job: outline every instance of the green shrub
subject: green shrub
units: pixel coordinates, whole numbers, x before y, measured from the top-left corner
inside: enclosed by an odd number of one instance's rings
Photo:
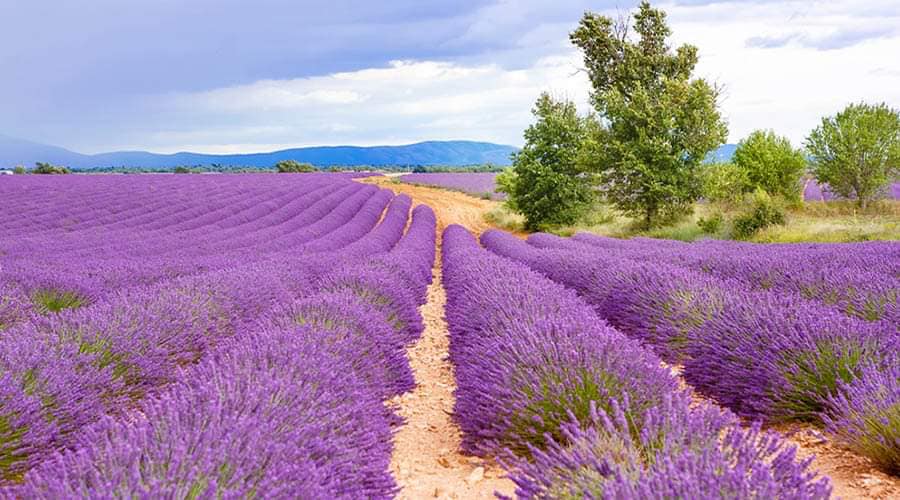
[[[524,131],[525,144],[521,151],[514,154],[512,172],[500,180],[500,186],[509,196],[508,205],[524,216],[526,229],[532,230],[575,223],[591,206],[594,196],[590,180],[581,169],[578,160],[584,141],[588,119],[579,116],[574,102],[555,100],[545,92],[539,98],[532,113],[538,120]]]
[[[801,177],[807,165],[806,157],[801,150],[793,148],[788,139],[777,135],[772,131],[757,130],[739,142],[732,159],[733,163],[746,172],[748,183],[747,190],[762,189],[772,195],[781,197],[793,203],[801,201]]]
[[[752,196],[749,208],[743,213],[734,219],[733,224],[733,236],[738,239],[748,239],[761,229],[774,225],[781,225],[785,223],[785,212],[765,191],[758,189]]]
[[[40,162],[36,162],[36,166],[32,173],[37,174],[70,174],[71,170],[64,166],[59,166],[53,165],[49,163]]]
[[[275,167],[279,173],[305,173],[316,172],[317,170],[312,164],[299,162],[295,160],[283,160],[276,163]]]
[[[742,167],[733,163],[714,163],[705,166],[701,174],[702,189],[704,198],[709,202],[731,204],[736,204],[740,202],[746,193],[752,191],[747,171]]]
[[[697,224],[706,234],[715,234],[721,229],[724,223],[724,218],[721,212],[716,212],[705,218],[704,217],[698,218]]]
[[[13,170],[14,174],[19,175],[26,174],[27,172],[24,166],[22,165],[16,165]]]

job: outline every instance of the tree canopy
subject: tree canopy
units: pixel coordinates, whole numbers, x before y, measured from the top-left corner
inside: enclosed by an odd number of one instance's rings
[[[591,99],[600,121],[588,139],[587,168],[597,173],[601,188],[612,203],[625,212],[642,218],[647,225],[653,225],[662,217],[687,211],[701,193],[699,167],[708,153],[724,142],[728,129],[717,108],[718,89],[702,79],[692,79],[691,75],[698,61],[697,47],[685,44],[672,51],[667,41],[671,33],[662,10],[652,8],[645,0],[634,16],[633,26],[599,14],[585,13],[578,28],[570,35],[571,41],[582,50],[586,69],[593,87]],[[637,35],[635,40],[631,35],[632,28]]]
[[[872,105],[862,103],[850,105],[834,116],[824,118],[819,126],[812,131],[806,141],[806,146],[811,158],[811,170],[819,182],[827,185],[832,192],[846,198],[855,198],[860,208],[866,208],[869,202],[880,194],[900,172],[900,112],[884,104]]]
[[[579,116],[573,102],[554,100],[549,94],[543,93],[538,99],[532,112],[538,120],[525,130],[525,146],[513,158],[512,176],[505,176],[499,185],[509,196],[511,206],[524,215],[526,228],[537,229],[547,225],[572,224],[590,204],[592,197],[592,187],[580,167],[579,156],[589,124],[588,119]]]

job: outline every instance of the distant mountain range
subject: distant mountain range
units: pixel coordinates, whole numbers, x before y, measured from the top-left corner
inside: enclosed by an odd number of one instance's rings
[[[46,162],[78,169],[121,167],[163,168],[180,166],[213,165],[244,167],[270,167],[279,161],[291,159],[319,166],[352,166],[363,165],[380,166],[413,165],[431,166],[435,165],[458,166],[492,163],[498,165],[507,165],[511,163],[510,155],[519,149],[512,146],[470,141],[431,141],[399,146],[375,146],[371,147],[343,146],[308,147],[262,153],[221,155],[184,152],[169,154],[161,154],[139,151],[124,151],[86,155],[55,146],[47,145],[0,135],[0,168],[11,168],[16,165],[33,166],[35,162]]]
[[[0,168],[11,168],[17,165],[34,166],[35,162],[47,162],[81,170],[115,167],[172,168],[178,166],[214,165],[241,167],[270,167],[282,160],[292,159],[322,167],[370,165],[375,167],[406,165],[435,166],[460,166],[490,163],[497,165],[511,165],[510,155],[519,149],[515,147],[484,142],[466,141],[430,141],[398,146],[374,146],[370,147],[340,146],[305,147],[262,153],[220,155],[185,152],[170,154],[160,154],[141,151],[122,151],[90,155],[74,152],[63,148],[0,135]],[[725,144],[707,156],[707,161],[726,161],[730,159],[736,146],[732,144]]]

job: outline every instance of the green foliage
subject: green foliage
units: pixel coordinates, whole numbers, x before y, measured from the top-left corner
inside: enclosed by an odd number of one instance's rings
[[[739,142],[731,161],[746,172],[748,182],[747,191],[760,188],[773,195],[777,195],[797,204],[801,201],[801,179],[807,164],[806,158],[802,150],[794,149],[786,137],[777,136],[773,131],[756,130]]]
[[[508,194],[505,203],[508,208],[513,211],[517,211],[517,207],[512,194],[515,187],[516,179],[515,169],[511,168],[505,168],[495,179],[495,192]]]
[[[32,295],[31,298],[36,310],[42,314],[51,313],[55,313],[65,309],[74,309],[80,307],[86,303],[86,300],[75,292],[50,289],[43,289],[35,291]]]
[[[22,165],[16,165],[13,170],[13,173],[17,175],[22,175],[27,173],[27,172],[26,168]]]
[[[679,213],[686,213],[702,193],[698,172],[706,155],[725,141],[728,129],[717,108],[718,90],[702,79],[692,79],[691,75],[698,60],[696,47],[684,44],[672,52],[666,42],[671,32],[666,23],[664,11],[652,8],[645,0],[634,17],[634,28],[639,40],[630,41],[628,23],[616,23],[609,17],[587,12],[569,39],[583,51],[585,65],[593,85],[592,100],[601,122],[592,130],[584,158],[587,169],[596,173],[609,201],[627,214],[641,217],[648,227]]]
[[[747,192],[751,191],[749,177],[745,169],[733,163],[713,163],[704,166],[701,172],[702,192],[707,201],[715,203],[721,203],[730,205],[739,203]]]
[[[556,101],[544,92],[537,101],[533,113],[537,118],[537,122],[527,128],[524,134],[526,143],[522,150],[514,155],[512,171],[501,180],[501,187],[509,196],[509,206],[513,207],[525,217],[525,228],[532,230],[554,225],[571,224],[590,207],[593,197],[593,191],[590,180],[580,168],[578,158],[590,120],[578,116],[575,105],[570,101]]]
[[[64,166],[58,166],[47,163],[41,162],[37,162],[35,169],[32,170],[32,173],[37,174],[70,174],[71,170]]]
[[[825,117],[819,126],[812,131],[806,141],[806,147],[811,157],[811,170],[820,184],[827,184],[834,193],[845,198],[856,198],[858,205],[863,209],[888,186],[889,182],[900,174],[900,112],[884,104],[872,105],[862,103],[850,105],[833,117]]]
[[[779,225],[784,224],[786,219],[784,210],[774,201],[770,195],[761,189],[757,189],[752,196],[749,208],[742,214],[736,217],[733,222],[733,236],[738,239],[747,239],[751,237],[760,230],[773,225]]]
[[[704,233],[711,234],[718,233],[724,224],[724,215],[720,212],[715,212],[707,217],[700,217],[697,221],[697,225]]]
[[[812,350],[786,353],[781,363],[788,388],[777,396],[776,407],[776,415],[782,419],[819,422],[827,397],[837,392],[841,383],[847,383],[859,377],[863,361],[878,356],[870,347],[849,342],[843,343],[822,341],[816,344]]]
[[[190,167],[184,166],[178,166],[174,168],[174,173],[179,174],[187,174],[194,173],[198,172],[198,171]]]
[[[295,160],[283,160],[276,163],[275,167],[279,173],[305,173],[316,172],[317,170],[312,164],[306,163],[301,163]]]

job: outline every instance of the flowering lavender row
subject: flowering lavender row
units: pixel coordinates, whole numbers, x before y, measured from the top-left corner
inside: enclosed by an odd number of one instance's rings
[[[820,185],[813,179],[808,179],[804,187],[804,197],[805,201],[831,201],[839,198],[828,190],[827,186]],[[884,194],[887,199],[900,200],[900,182],[894,182],[889,186]]]
[[[834,308],[807,300],[797,294],[756,290],[740,280],[719,278],[674,265],[625,258],[612,246],[599,250],[576,242],[556,241],[554,237],[542,236],[527,244],[505,233],[493,231],[483,234],[482,243],[492,251],[524,263],[548,277],[576,290],[599,314],[628,335],[640,339],[669,361],[683,363],[685,380],[702,393],[742,415],[756,419],[830,421],[849,428],[851,420],[856,422],[854,434],[837,432],[839,438],[881,463],[896,461],[900,443],[889,422],[899,419],[893,406],[900,396],[895,383],[881,386],[864,381],[877,378],[876,373],[894,373],[900,364],[894,353],[900,351],[900,336],[892,320],[867,321],[840,313]],[[865,439],[883,444],[876,446],[858,444]],[[859,422],[883,422],[867,427]]]
[[[507,195],[496,192],[496,173],[414,173],[400,176],[399,180],[406,183],[447,188],[460,191],[477,196],[486,195],[494,199],[504,199]]]
[[[642,238],[631,240],[620,240],[579,233],[570,240],[548,235],[533,235],[528,239],[531,245],[543,248],[564,248],[577,249],[581,243],[600,249],[603,255],[609,255],[646,262],[663,262],[688,268],[720,278],[739,281],[750,288],[800,294],[806,298],[834,306],[847,314],[872,321],[884,320],[900,324],[900,244],[893,242],[872,242],[845,244],[788,244],[766,245],[715,241],[690,244]]]
[[[413,383],[403,346],[422,332],[417,310],[431,276],[421,272],[434,260],[434,213],[418,206],[406,231],[411,200],[330,176],[247,177],[224,183],[218,175],[187,180],[188,186],[172,183],[169,177],[96,177],[92,180],[114,193],[121,189],[133,193],[113,198],[121,204],[101,210],[103,198],[79,178],[71,185],[48,181],[45,185],[57,198],[37,201],[29,180],[11,205],[29,213],[61,210],[66,201],[81,208],[82,222],[67,228],[45,218],[8,226],[17,238],[0,238],[2,269],[0,287],[0,483],[25,480],[31,490],[6,489],[10,496],[111,496],[127,491],[140,496],[258,492],[384,497],[395,487],[387,472],[391,423],[398,420],[383,409],[380,400],[409,390]],[[242,380],[219,380],[191,370],[231,371],[217,354],[265,348],[261,337],[299,328],[309,331],[304,342],[332,346],[329,359],[311,360],[307,373],[311,376],[348,362],[354,384],[304,378],[296,397],[326,412],[318,426],[337,418],[331,431],[352,436],[330,454],[320,452],[324,431],[297,420],[293,430],[263,407],[244,404],[297,382],[298,372],[259,375],[276,384],[238,393],[233,401],[214,400],[191,407],[195,395],[211,394]],[[232,461],[216,441],[197,448],[189,443],[205,442],[204,428],[177,428],[182,423],[213,417],[223,419],[210,432],[230,433],[237,417],[237,429],[252,429],[258,416],[257,453],[249,449]],[[273,453],[282,453],[285,432],[307,442],[264,486],[257,485]],[[169,469],[169,457],[155,454],[184,445],[183,468]],[[209,217],[195,206],[209,200],[222,204],[209,208],[223,217]],[[215,469],[184,468],[207,459],[222,460]],[[130,207],[143,203],[157,215],[156,219]],[[180,206],[170,199],[170,191],[186,193]],[[378,413],[370,412],[361,393],[375,401]],[[98,224],[87,214],[94,209],[107,223]],[[93,253],[104,256],[95,260],[68,257]],[[131,214],[127,222],[103,214]],[[293,469],[309,481],[284,476]],[[303,349],[284,356],[306,359]],[[263,207],[245,204],[248,197]],[[192,385],[195,379],[212,385]],[[236,214],[227,208],[239,204]]]
[[[452,225],[444,232],[443,265],[448,298],[447,315],[451,335],[450,356],[457,378],[455,418],[463,432],[463,448],[476,454],[501,456],[518,488],[516,494],[525,498],[669,498],[673,497],[710,498],[734,497],[827,498],[831,491],[827,481],[808,471],[809,461],[796,461],[794,453],[777,435],[739,427],[736,416],[706,404],[692,407],[690,394],[679,389],[676,380],[655,356],[610,327],[572,292],[521,265],[483,250],[465,229]]]

